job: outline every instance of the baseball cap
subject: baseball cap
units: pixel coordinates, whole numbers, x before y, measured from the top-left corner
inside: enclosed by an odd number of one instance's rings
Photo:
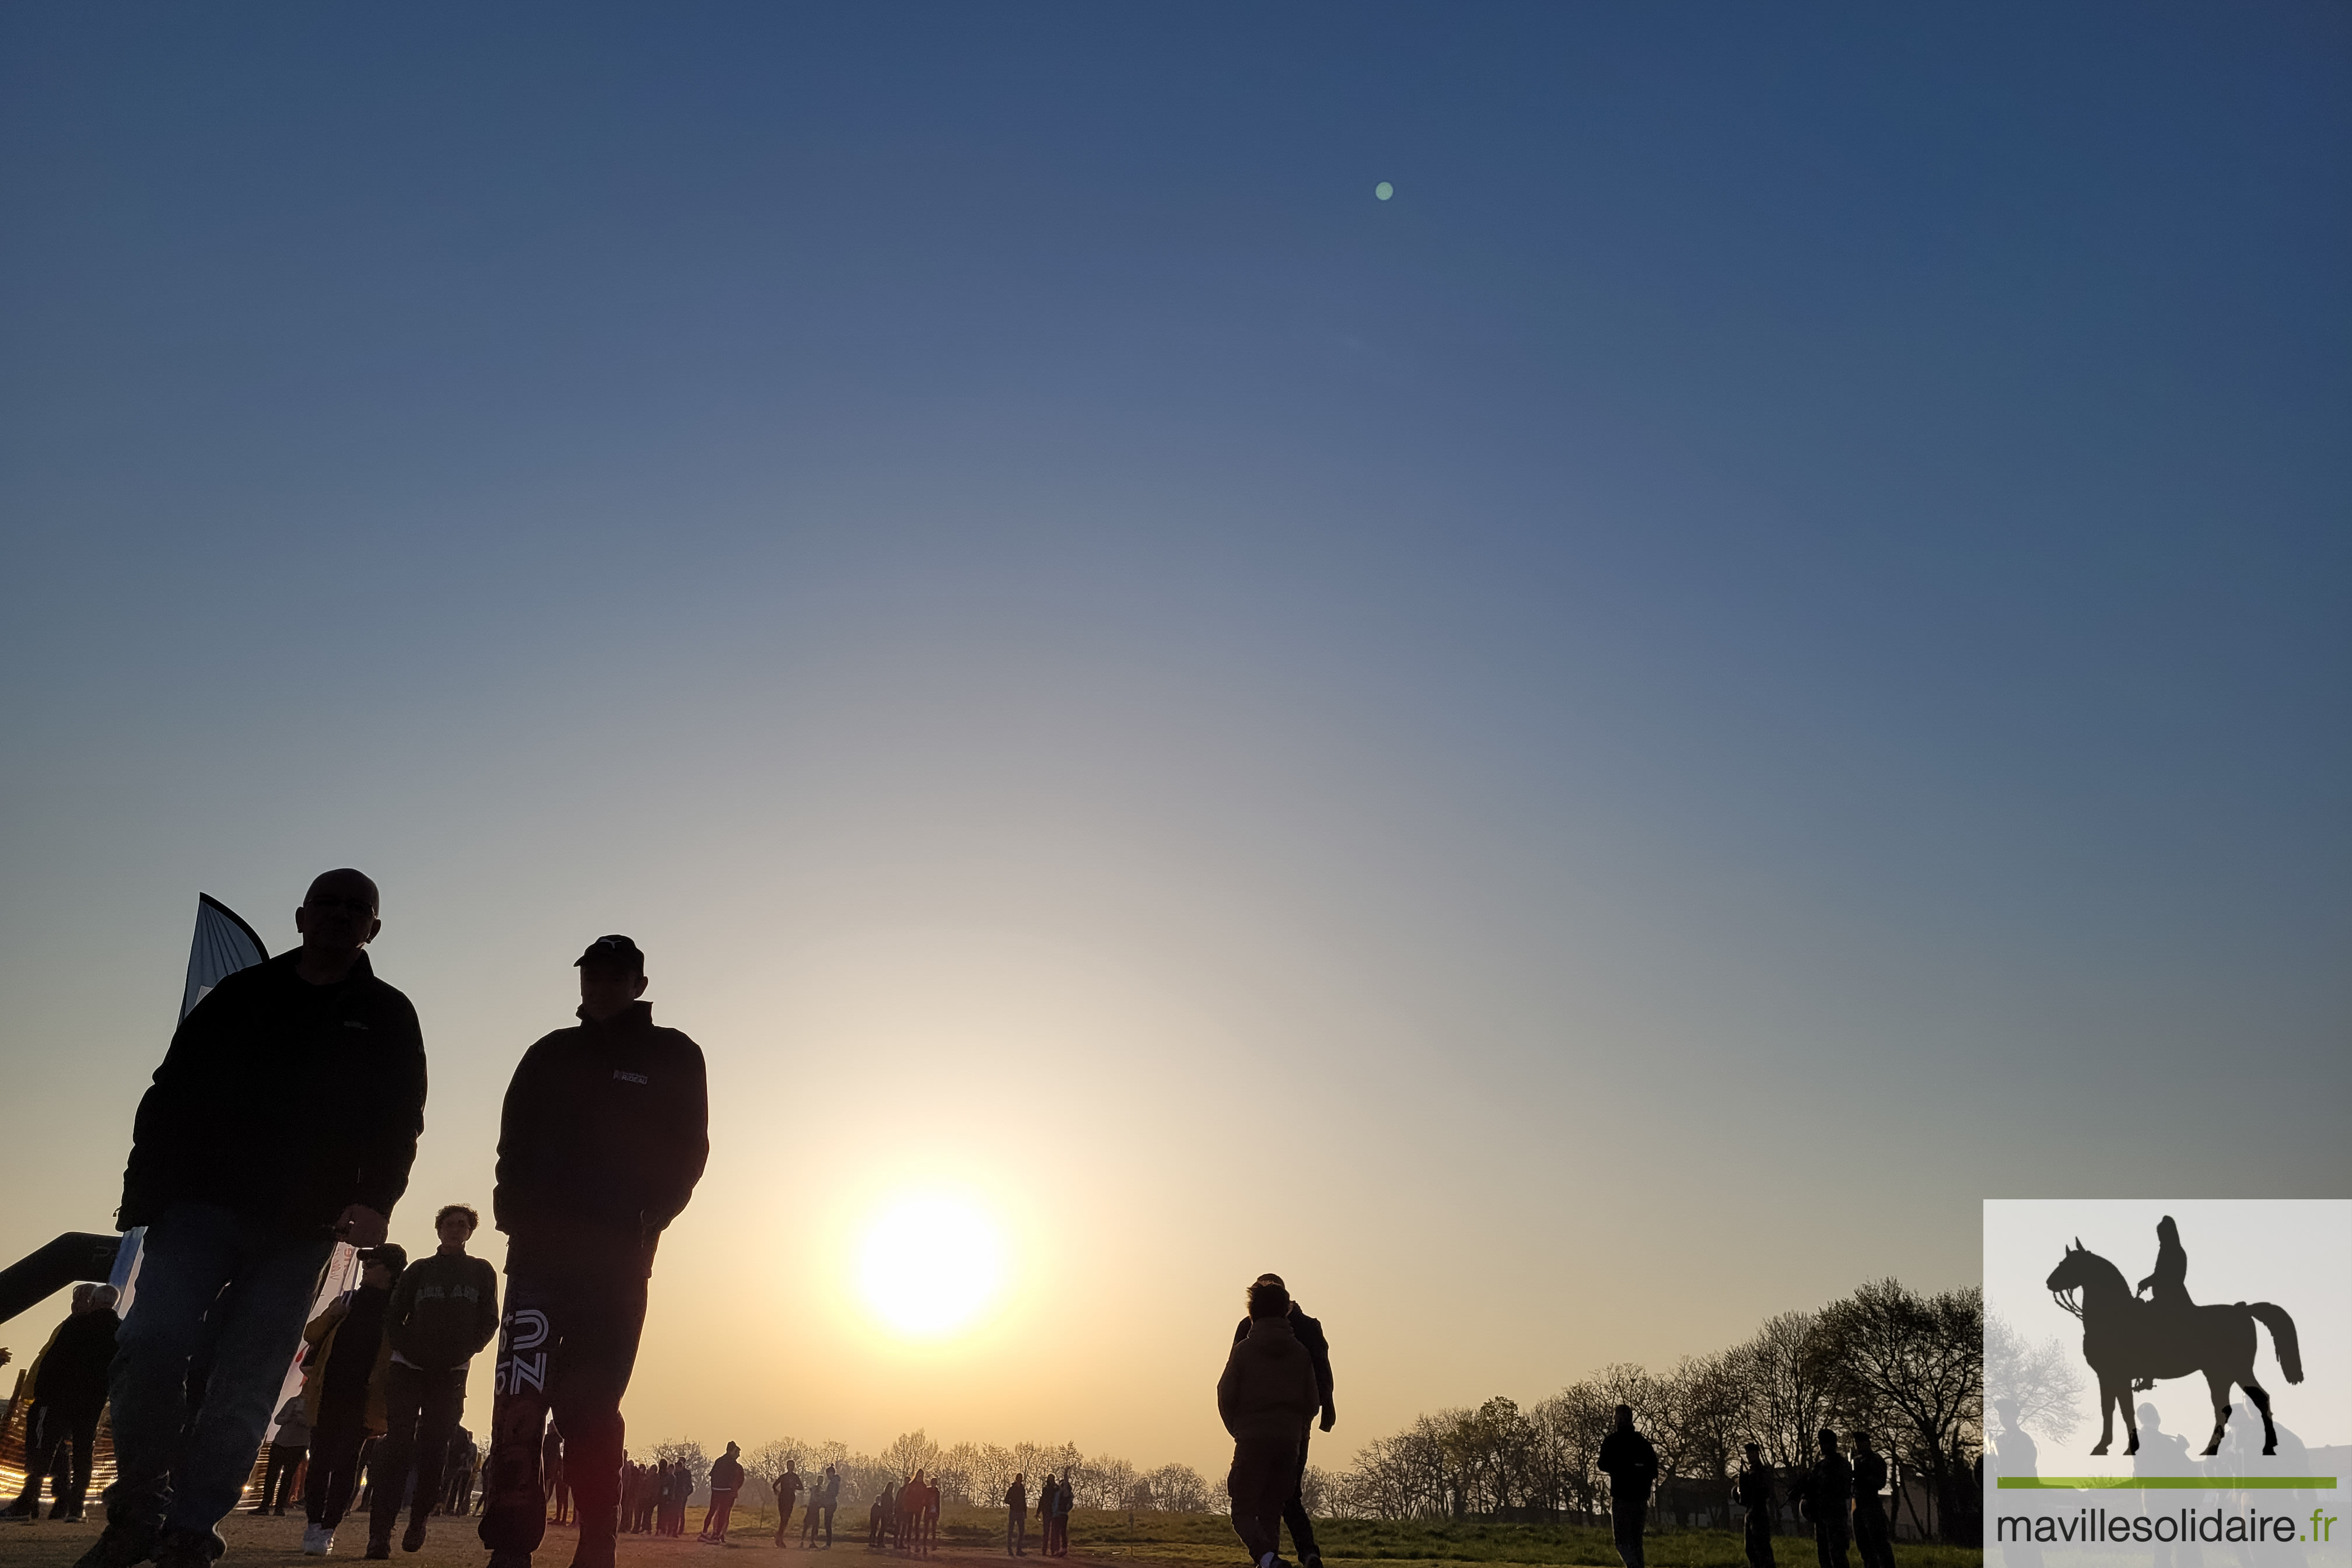
[[[576,968],[591,964],[623,967],[641,975],[644,972],[644,955],[632,940],[625,935],[614,934],[601,937],[590,944],[574,964]]]
[[[374,1247],[359,1250],[356,1256],[363,1266],[381,1263],[389,1266],[396,1277],[406,1268],[407,1258],[404,1248],[398,1245],[387,1243]]]

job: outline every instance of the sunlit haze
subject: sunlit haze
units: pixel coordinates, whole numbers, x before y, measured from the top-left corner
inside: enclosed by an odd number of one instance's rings
[[[2352,12],[2343,7],[778,6],[6,6],[0,40],[0,1065],[9,1173],[0,1260],[112,1221],[134,1108],[171,1036],[200,890],[238,910],[279,952],[312,874],[354,865],[383,889],[375,971],[415,1003],[431,1066],[424,1141],[392,1237],[421,1255],[436,1205],[489,1203],[501,1096],[525,1048],[573,1019],[582,945],[622,931],[646,952],[653,1016],[701,1044],[712,1094],[709,1173],[658,1247],[628,1438],[1034,1441],[1221,1472],[1213,1386],[1252,1277],[1277,1270],[1330,1333],[1339,1418],[1320,1463],[1443,1406],[1540,1397],[1612,1361],[1666,1366],[1888,1274],[1925,1290],[1976,1282],[1984,1196],[2352,1193]],[[60,1306],[0,1326],[22,1361]]]

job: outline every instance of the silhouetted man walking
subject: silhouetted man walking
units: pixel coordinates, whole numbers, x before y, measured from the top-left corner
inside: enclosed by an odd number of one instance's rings
[[[1846,1554],[1849,1539],[1848,1510],[1854,1489],[1854,1471],[1839,1451],[1835,1432],[1824,1427],[1818,1433],[1819,1457],[1807,1478],[1804,1493],[1813,1520],[1819,1568],[1846,1568]]]
[[[52,1519],[79,1522],[82,1518],[92,1469],[96,1428],[107,1396],[108,1377],[121,1321],[113,1308],[118,1296],[112,1286],[83,1284],[73,1291],[69,1316],[59,1324],[32,1369],[33,1390],[26,1426],[26,1483],[9,1514],[36,1518],[43,1480],[54,1473]]]
[[[1604,1438],[1597,1460],[1598,1468],[1610,1477],[1612,1531],[1615,1547],[1625,1568],[1644,1568],[1643,1533],[1650,1496],[1660,1468],[1656,1450],[1648,1439],[1634,1428],[1632,1407],[1621,1404],[1615,1407],[1615,1428]]]
[[[1234,1526],[1259,1568],[1272,1568],[1276,1562],[1285,1506],[1291,1495],[1297,1456],[1322,1399],[1312,1355],[1292,1330],[1289,1295],[1282,1284],[1261,1278],[1248,1289],[1249,1326],[1245,1336],[1233,1346],[1216,1390],[1220,1416],[1236,1444],[1228,1480]]]
[[[1852,1533],[1864,1568],[1894,1568],[1890,1525],[1880,1497],[1889,1478],[1885,1458],[1873,1448],[1867,1430],[1853,1432]]]
[[[1294,1334],[1312,1358],[1319,1393],[1319,1428],[1328,1434],[1335,1426],[1334,1383],[1327,1342],[1320,1321],[1304,1313],[1294,1300],[1287,1315]],[[1283,1510],[1283,1519],[1289,1528],[1298,1560],[1308,1568],[1320,1568],[1321,1561],[1313,1526],[1303,1501],[1303,1486],[1313,1427],[1302,1435],[1290,1496]],[[1246,1316],[1236,1327],[1234,1342],[1240,1343],[1249,1333],[1250,1321]],[[1260,1282],[1286,1288],[1280,1276],[1270,1273],[1260,1276]]]
[[[581,1023],[534,1043],[517,1068],[504,1103],[494,1200],[496,1225],[509,1235],[507,1300],[497,1374],[481,1541],[492,1550],[492,1568],[524,1568],[545,1532],[545,1501],[539,1479],[541,1433],[551,1407],[562,1435],[580,1532],[574,1568],[613,1568],[624,1432],[619,1405],[634,1368],[658,1237],[688,1201],[708,1160],[707,1097],[703,1053],[684,1033],[653,1025],[642,953],[628,937],[601,937],[580,957]]]
[[[1777,1502],[1772,1469],[1763,1459],[1759,1444],[1750,1441],[1745,1445],[1745,1457],[1736,1485],[1736,1500],[1746,1511],[1743,1528],[1743,1545],[1749,1568],[1777,1568],[1773,1546],[1773,1517]]]
[[[710,1473],[710,1495],[704,1524],[698,1539],[724,1545],[732,1507],[745,1478],[745,1471],[738,1458],[740,1447],[735,1442],[729,1442],[720,1458],[714,1462]]]
[[[1023,1474],[1016,1473],[1004,1496],[1004,1503],[1008,1510],[1007,1521],[1006,1548],[1008,1555],[1025,1555],[1025,1541],[1028,1504],[1025,1480]]]
[[[371,1461],[370,1559],[388,1558],[390,1539],[412,1468],[417,1479],[402,1548],[413,1553],[424,1545],[448,1444],[462,1416],[469,1361],[495,1337],[499,1322],[496,1272],[486,1260],[468,1256],[466,1247],[479,1224],[477,1212],[465,1205],[449,1205],[436,1214],[437,1251],[404,1269],[392,1291],[383,1331],[391,1351],[385,1383],[386,1428]]]
[[[380,930],[376,885],[354,869],[318,877],[296,913],[299,949],[225,977],[184,1018],[137,1113],[117,1226],[147,1226],[135,1310],[124,1320],[109,1380],[117,1479],[106,1495],[107,1529],[79,1568],[127,1568],[152,1554],[161,1568],[209,1568],[219,1544],[213,1527],[234,1508],[247,1479],[330,1253],[338,1238],[363,1249],[383,1243],[390,1213],[406,1187],[425,1100],[425,1062],[416,1015],[403,994],[375,978],[363,950]],[[212,1358],[202,1405],[189,1420],[191,1363],[207,1349]]]

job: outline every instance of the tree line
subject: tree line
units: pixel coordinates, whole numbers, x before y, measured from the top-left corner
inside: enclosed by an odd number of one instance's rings
[[[1366,1445],[1342,1472],[1309,1474],[1309,1511],[1381,1519],[1490,1518],[1591,1521],[1606,1517],[1609,1482],[1595,1465],[1617,1405],[1628,1405],[1659,1452],[1662,1474],[1653,1505],[1663,1521],[1689,1522],[1694,1515],[1727,1520],[1731,1487],[1748,1440],[1786,1477],[1810,1466],[1819,1428],[1869,1429],[1908,1485],[1895,1499],[1922,1538],[1970,1540],[1979,1530],[1973,1467],[1983,1438],[1984,1321],[1980,1288],[1922,1295],[1888,1278],[1813,1311],[1788,1311],[1767,1321],[1748,1341],[1712,1354],[1685,1357],[1661,1373],[1630,1363],[1612,1363],[1526,1409],[1507,1397],[1418,1417],[1407,1429]]]

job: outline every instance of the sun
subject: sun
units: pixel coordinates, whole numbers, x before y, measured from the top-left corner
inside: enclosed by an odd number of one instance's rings
[[[969,1196],[943,1192],[904,1194],[882,1205],[866,1226],[858,1256],[858,1288],[870,1312],[888,1328],[911,1339],[941,1339],[972,1324],[995,1300],[1005,1275],[1005,1237],[991,1210]]]

